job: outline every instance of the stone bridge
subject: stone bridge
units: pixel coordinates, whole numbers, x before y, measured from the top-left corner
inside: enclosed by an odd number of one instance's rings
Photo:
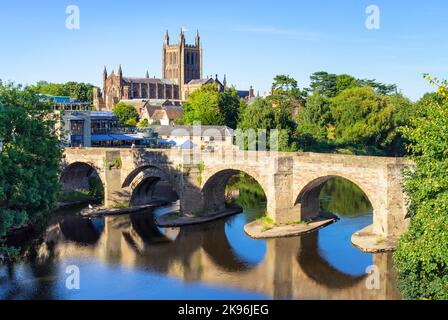
[[[74,148],[73,148],[66,148],[64,154],[63,170],[61,180],[66,190],[74,189],[82,186],[93,173],[97,173],[104,186],[105,192],[105,207],[111,207],[122,204],[141,204],[144,197],[152,194],[152,188],[159,180],[170,184],[179,197],[181,211],[189,213],[204,212],[208,213],[219,212],[225,208],[225,189],[229,178],[242,171],[254,178],[263,189],[267,199],[267,215],[279,224],[313,218],[319,214],[319,194],[325,182],[334,177],[344,178],[352,182],[362,189],[370,201],[373,208],[373,231],[375,235],[387,237],[400,235],[407,227],[405,198],[402,188],[402,171],[405,165],[404,158],[395,158],[307,153],[296,153],[241,151],[234,150],[224,153],[219,152],[213,153],[187,150],[167,149]]]

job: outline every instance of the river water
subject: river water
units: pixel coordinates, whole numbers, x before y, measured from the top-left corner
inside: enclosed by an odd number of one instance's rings
[[[0,299],[400,299],[390,253],[376,254],[363,253],[351,245],[350,238],[354,232],[372,223],[371,208],[365,196],[356,189],[342,181],[335,180],[327,183],[321,195],[321,209],[339,214],[340,220],[318,231],[299,237],[263,240],[253,240],[244,233],[243,225],[263,215],[266,209],[265,204],[255,196],[244,192],[240,194],[244,212],[229,218],[201,225],[180,228],[162,229],[155,226],[153,219],[157,216],[174,208],[168,207],[127,215],[92,218],[83,218],[76,215],[80,208],[59,212],[49,223],[44,233],[30,242],[27,251],[28,258],[21,263],[0,266]]]

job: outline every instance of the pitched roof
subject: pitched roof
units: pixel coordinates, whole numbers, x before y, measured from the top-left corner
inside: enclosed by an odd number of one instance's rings
[[[167,84],[171,85],[172,84],[176,85],[175,83],[167,79],[151,78],[131,77],[123,77],[123,81],[127,83],[150,83]]]
[[[191,85],[202,85],[207,83],[211,83],[215,81],[211,78],[207,78],[209,79],[193,79],[191,80],[186,84]]]
[[[167,107],[167,108],[159,110],[155,110],[152,116],[150,117],[154,120],[161,120],[167,118],[170,120],[174,120],[179,118],[181,117],[183,113],[182,108],[176,107]]]
[[[192,136],[214,136],[214,137],[218,136],[225,137],[234,136],[234,130],[226,126],[200,126],[200,127],[177,125],[173,126],[159,125],[153,125],[149,127],[155,132],[161,135]]]

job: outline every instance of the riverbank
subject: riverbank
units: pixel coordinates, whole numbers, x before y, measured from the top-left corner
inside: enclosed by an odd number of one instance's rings
[[[156,218],[156,226],[166,228],[173,227],[179,227],[183,226],[199,224],[208,222],[220,219],[234,215],[242,212],[243,208],[235,204],[233,204],[228,206],[225,210],[220,211],[216,213],[198,216],[199,215],[186,215],[179,212],[172,212],[168,213]]]

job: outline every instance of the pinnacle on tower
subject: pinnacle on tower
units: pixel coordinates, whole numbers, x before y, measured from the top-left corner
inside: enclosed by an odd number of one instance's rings
[[[180,44],[185,43],[185,38],[184,34],[183,27],[181,27],[179,37],[179,42]]]
[[[149,73],[147,69],[145,77],[148,78],[149,78]]]
[[[168,45],[169,45],[169,35],[168,30],[166,30],[165,37],[165,44]]]
[[[200,40],[199,31],[197,30],[195,42],[196,47],[199,47],[200,43]]]
[[[121,78],[122,76],[122,69],[121,64],[119,65],[118,74]]]
[[[106,66],[104,66],[103,73],[103,80],[106,80],[107,78],[107,71]]]

